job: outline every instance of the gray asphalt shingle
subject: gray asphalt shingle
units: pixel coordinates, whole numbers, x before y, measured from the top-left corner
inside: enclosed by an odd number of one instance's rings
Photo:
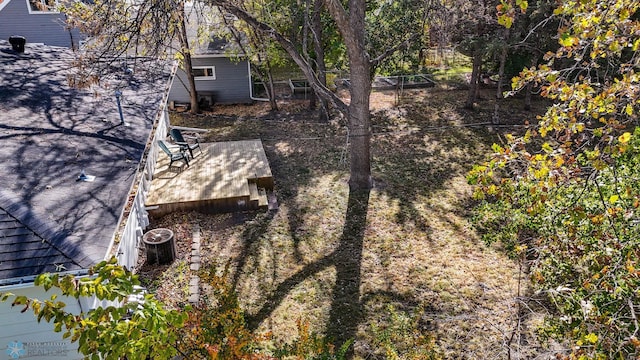
[[[137,64],[127,63],[126,67],[134,69],[133,76],[114,66],[112,73],[101,78],[99,84],[86,89],[80,89],[68,86],[75,77],[71,64],[75,55],[68,49],[28,43],[24,54],[15,53],[7,42],[0,40],[0,145],[2,157],[0,172],[0,281],[34,275],[44,271],[71,270],[89,267],[104,259],[113,243],[114,235],[152,128],[169,83],[169,70],[155,62],[138,58]],[[116,89],[122,92],[122,108],[127,126],[121,125],[114,94]],[[76,181],[82,170],[96,177],[94,182]]]

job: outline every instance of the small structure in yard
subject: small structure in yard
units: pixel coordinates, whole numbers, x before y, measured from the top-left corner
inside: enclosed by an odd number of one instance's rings
[[[151,216],[159,217],[175,211],[198,211],[214,213],[274,208],[276,206],[272,196],[274,185],[273,177],[261,140],[251,140],[205,143],[199,143],[203,154],[197,154],[190,162],[190,166],[179,172],[173,172],[166,166],[170,160],[167,156],[159,156],[146,204]]]
[[[307,80],[301,79],[296,80],[292,79],[289,79],[289,85],[291,89],[292,94],[304,94],[305,96],[311,93],[312,90]]]

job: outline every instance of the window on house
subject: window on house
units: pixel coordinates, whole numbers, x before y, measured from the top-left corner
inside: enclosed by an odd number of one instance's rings
[[[216,80],[215,67],[211,66],[195,66],[197,67],[193,67],[193,72],[195,81],[196,80]]]
[[[57,8],[58,4],[58,0],[28,0],[29,8],[30,12],[58,12]]]

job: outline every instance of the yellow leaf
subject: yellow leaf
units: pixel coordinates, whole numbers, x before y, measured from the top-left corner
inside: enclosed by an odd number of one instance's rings
[[[620,136],[619,135],[618,141],[624,144],[628,142],[630,140],[631,136],[632,135],[628,132],[626,132]]]
[[[612,204],[616,203],[618,201],[619,197],[618,195],[613,195],[609,198],[609,202]]]
[[[628,116],[632,116],[633,114],[633,106],[632,108],[631,104],[627,104],[625,108],[625,111]]]
[[[597,335],[593,333],[589,333],[589,334],[585,336],[585,340],[586,340],[591,343],[594,344],[597,342],[598,338],[598,336]]]
[[[539,169],[534,171],[534,177],[537,179],[542,179],[547,177],[549,173],[549,169],[545,166],[543,166]]]
[[[579,43],[579,40],[575,37],[567,33],[565,33],[560,36],[559,42],[561,46],[566,47],[570,47]]]

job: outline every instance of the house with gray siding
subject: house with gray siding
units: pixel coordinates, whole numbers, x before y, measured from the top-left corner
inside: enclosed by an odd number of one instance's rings
[[[83,38],[77,29],[67,29],[65,25],[66,21],[65,15],[57,10],[59,4],[58,0],[0,0],[0,39],[6,40],[12,36],[21,36],[25,37],[27,42],[32,43],[40,43],[52,46],[59,46],[71,48],[77,48],[79,41]]]
[[[250,66],[248,60],[239,56],[226,54],[222,53],[197,54],[192,57],[194,76],[200,101],[203,105],[248,103],[252,102],[252,82],[250,72]],[[189,103],[188,81],[184,69],[178,69],[169,94],[169,100],[178,103]]]
[[[249,60],[237,44],[221,35],[226,31],[223,24],[222,16],[217,9],[208,7],[201,4],[195,5],[186,5],[185,10],[187,17],[187,36],[190,44],[192,55],[192,66],[200,103],[205,106],[216,104],[228,104],[249,103],[253,101],[252,82]],[[189,103],[190,99],[186,75],[183,69],[179,68],[172,84],[169,95],[169,101],[176,103]],[[202,34],[210,34],[203,38]]]

